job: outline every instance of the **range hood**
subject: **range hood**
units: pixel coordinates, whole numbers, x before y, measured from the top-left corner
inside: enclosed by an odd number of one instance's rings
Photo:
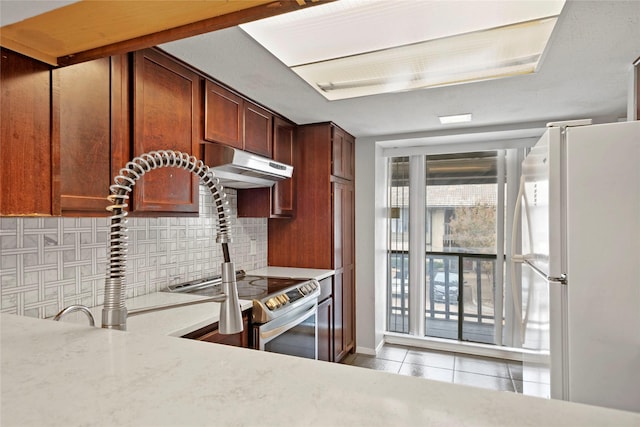
[[[250,188],[271,187],[278,181],[291,178],[293,173],[293,166],[277,162],[271,159],[231,147],[218,144],[205,144],[205,162],[224,186],[230,188],[243,189]]]

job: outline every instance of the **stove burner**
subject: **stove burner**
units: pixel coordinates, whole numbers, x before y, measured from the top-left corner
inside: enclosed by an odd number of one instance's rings
[[[263,323],[283,315],[289,311],[297,309],[305,304],[315,304],[320,293],[320,288],[317,281],[308,279],[281,278],[245,275],[240,271],[236,278],[237,289],[239,298],[253,301],[253,322]],[[221,277],[214,276],[168,287],[168,291],[195,294],[205,296],[215,296],[221,294]]]
[[[244,299],[254,299],[263,297],[268,293],[263,289],[254,289],[250,287],[246,286],[242,288],[238,282],[238,294],[239,298]]]
[[[253,276],[244,276],[246,277],[237,279],[238,286],[246,286],[244,285],[260,288],[270,293],[301,283],[303,280],[286,278],[276,278]]]

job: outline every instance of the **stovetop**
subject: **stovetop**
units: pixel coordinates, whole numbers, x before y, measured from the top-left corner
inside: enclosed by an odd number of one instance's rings
[[[307,279],[279,278],[247,275],[241,270],[236,273],[236,281],[239,299],[253,300],[253,310],[252,314],[254,322],[263,323],[284,315],[287,313],[305,306],[316,304],[321,291],[319,283],[315,280]],[[198,280],[169,286],[167,291],[172,292],[193,294],[211,297],[222,294],[221,276],[215,276]]]
[[[265,277],[261,276],[247,275],[241,270],[236,273],[236,280],[239,298],[249,300],[260,300],[271,294],[275,294],[282,290],[309,281],[302,279]],[[207,296],[215,296],[222,293],[220,276],[213,276],[208,278],[198,279],[176,285],[169,286],[168,290],[172,292],[186,293]]]

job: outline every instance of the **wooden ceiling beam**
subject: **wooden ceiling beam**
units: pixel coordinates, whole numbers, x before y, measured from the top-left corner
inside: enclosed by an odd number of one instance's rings
[[[257,20],[293,11],[334,0],[324,0],[300,5],[298,0],[279,0],[267,4],[256,6],[227,14],[210,18],[151,34],[69,55],[58,57],[57,61],[60,66],[69,65],[108,56],[134,51],[153,46],[222,29]]]
[[[165,1],[157,3],[144,1],[120,2],[104,2],[82,1],[3,27],[0,33],[0,42],[2,46],[52,65],[65,66],[108,56],[130,52],[189,37],[329,2],[335,0],[245,0],[223,1],[214,0],[210,1]]]

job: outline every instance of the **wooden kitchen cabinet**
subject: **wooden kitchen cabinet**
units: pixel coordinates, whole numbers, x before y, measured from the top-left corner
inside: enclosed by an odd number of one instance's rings
[[[204,139],[211,142],[216,142],[231,146],[239,149],[243,149],[243,98],[208,80],[205,80],[204,135]]]
[[[349,180],[353,180],[354,176],[354,138],[339,128],[334,126],[332,129],[332,175]]]
[[[201,89],[200,76],[193,71],[157,50],[149,49],[135,52],[133,56],[133,92],[132,155],[137,156],[153,150],[175,150],[188,153],[199,157],[201,106]],[[133,193],[133,212],[159,215],[168,214],[198,214],[199,181],[195,175],[188,171],[176,168],[162,168],[148,173],[136,183]]]
[[[268,111],[215,83],[207,79],[205,83],[204,118],[204,140],[211,142],[224,144],[270,158],[272,157],[272,129],[273,115]]]
[[[194,339],[200,341],[222,344],[246,348],[251,348],[252,346],[250,339],[251,333],[251,309],[250,309],[243,312],[243,331],[237,334],[225,335],[219,333],[218,323],[216,323],[209,325],[183,336],[183,338]]]
[[[273,188],[272,201],[272,215],[275,217],[292,217],[295,215],[296,201],[295,195],[296,191],[295,179],[298,150],[294,134],[295,126],[277,117],[274,118],[273,143],[273,158],[278,162],[294,166],[292,178],[280,181],[275,184]]]
[[[335,270],[333,295],[334,299],[335,333],[334,340],[335,356],[336,360],[342,360],[354,346],[354,326],[355,322],[354,297],[354,196],[353,183],[336,181],[333,185],[334,243],[334,257],[333,266]]]
[[[329,298],[319,303],[317,315],[318,335],[318,360],[327,361],[334,361],[333,346],[333,303],[332,298]]]
[[[273,134],[273,159],[279,162],[295,166],[292,178],[276,182],[272,187],[265,188],[243,189],[238,189],[238,217],[292,218],[295,214],[296,204],[296,161],[297,151],[294,135],[295,125],[275,116]]]
[[[268,265],[310,268],[335,269],[333,298],[334,360],[339,361],[355,348],[355,296],[354,217],[355,211],[353,182],[332,174],[335,155],[333,148],[334,130],[345,132],[332,123],[317,124],[298,126],[295,133],[296,141],[301,147],[297,171],[294,171],[297,189],[296,193],[297,205],[295,218],[288,220],[269,220],[268,225]]]
[[[171,149],[194,154],[199,146],[197,127],[199,118],[199,76],[156,50],[145,50],[133,54],[103,58],[54,70],[53,75],[59,89],[54,95],[53,110],[59,119],[59,132],[54,135],[60,145],[61,157],[61,207],[63,215],[109,215],[105,208],[109,204],[106,198],[114,178],[131,158],[152,150]],[[173,168],[164,168],[147,174],[134,185],[129,211],[134,214],[153,215],[171,215],[198,214],[198,179],[189,172]],[[132,79],[135,97],[131,98],[129,89]],[[91,179],[84,178],[90,170]]]
[[[60,163],[61,207],[63,215],[95,215],[108,216],[106,209],[109,203],[106,198],[115,176],[129,159],[129,134],[128,59],[126,55],[104,58],[60,68],[53,71],[53,77],[59,89],[54,95],[53,106],[54,114],[59,117],[59,131],[53,136],[60,147],[61,158]]]
[[[2,129],[0,149],[0,161],[2,165],[0,172],[0,215],[58,215],[60,211],[59,198],[59,146],[54,143],[52,135],[55,131],[56,120],[52,116],[50,107],[52,94],[51,71],[50,66],[6,49],[0,49],[1,62],[0,85],[0,104]]]
[[[270,158],[272,157],[272,129],[273,115],[266,110],[245,100],[244,105],[244,150]]]

